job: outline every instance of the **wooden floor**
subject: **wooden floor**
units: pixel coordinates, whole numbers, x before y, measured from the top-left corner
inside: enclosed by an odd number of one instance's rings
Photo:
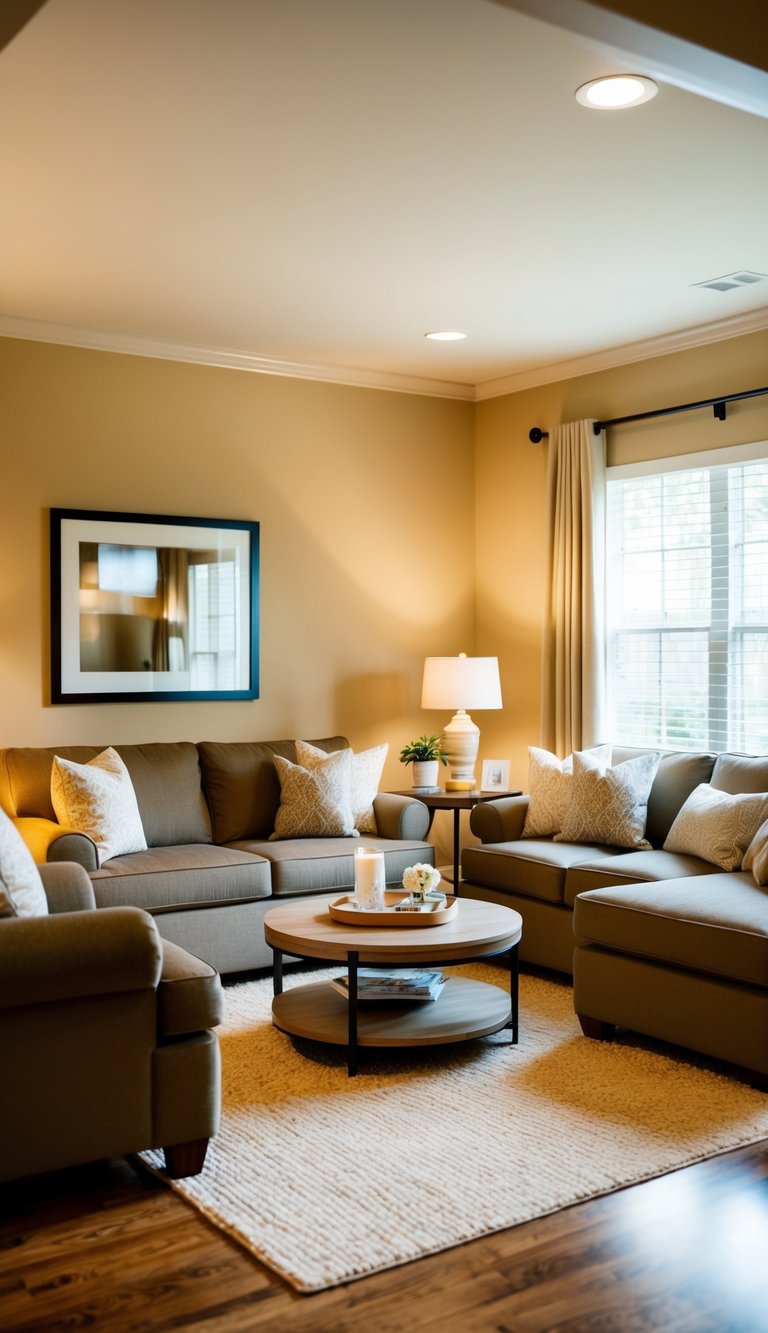
[[[285,1331],[326,1330],[330,1333],[414,1333],[477,1333],[631,1333],[649,1329],[673,1333],[765,1333],[768,1328],[768,1146],[768,1141],[349,1285],[309,1296],[298,1295],[134,1162],[113,1161],[0,1187],[0,1330],[15,1330],[148,1330]]]

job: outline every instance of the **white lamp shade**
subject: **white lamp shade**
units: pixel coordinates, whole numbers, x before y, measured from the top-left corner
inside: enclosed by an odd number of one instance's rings
[[[498,661],[497,657],[470,657],[463,654],[456,657],[429,657],[425,659],[422,689],[421,707],[425,709],[462,709],[466,710],[497,709],[502,708],[502,701]]]

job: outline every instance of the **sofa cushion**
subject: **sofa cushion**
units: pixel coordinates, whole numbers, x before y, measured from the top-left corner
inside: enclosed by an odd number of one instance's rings
[[[134,786],[148,847],[170,847],[176,845],[210,843],[212,839],[211,822],[203,793],[197,747],[191,742],[156,742],[147,744],[115,746],[129,771]]]
[[[359,833],[377,833],[373,802],[377,794],[383,768],[388,752],[388,743],[357,753],[351,751],[350,798],[353,824]],[[310,770],[316,769],[328,756],[327,752],[307,742],[296,740],[297,763]]]
[[[327,756],[311,771],[280,756],[274,757],[281,788],[281,796],[271,840],[293,839],[303,837],[358,836],[353,823],[350,801],[351,749],[345,749]]]
[[[321,838],[258,842],[238,842],[236,848],[264,856],[271,863],[271,883],[274,896],[319,892],[354,891],[354,848],[362,845],[347,838]],[[385,839],[366,835],[364,845],[384,852],[386,884],[397,887],[401,885],[403,872],[417,861],[434,863],[434,847],[421,841]]]
[[[575,901],[574,931],[580,939],[612,950],[725,977],[740,982],[768,987],[768,893],[757,888],[748,874],[721,872],[712,875],[593,890],[580,894]]]
[[[48,914],[48,903],[41,876],[27,847],[10,818],[0,809],[0,917],[44,916]]]
[[[97,847],[100,859],[147,849],[147,844],[132,780],[124,762],[115,749],[109,747],[83,765],[54,755],[51,776],[51,797],[58,822],[68,828],[87,835]]]
[[[553,753],[535,746],[528,746],[529,760],[528,803],[522,837],[544,837],[559,833],[570,802],[573,770],[573,754],[561,760]],[[602,745],[586,752],[594,759],[607,765],[611,759],[611,745]]]
[[[768,794],[730,794],[703,783],[691,793],[675,820],[664,844],[666,850],[698,856],[729,872],[741,866],[744,854],[768,812]]]
[[[570,867],[566,875],[565,902],[572,907],[577,894],[589,889],[617,884],[651,882],[697,875],[718,873],[718,868],[712,864],[699,858],[653,848],[652,849],[618,853],[607,862],[604,856],[593,861],[587,859]]]
[[[250,839],[267,839],[274,829],[280,798],[280,786],[274,760],[278,754],[296,763],[295,740],[280,740],[272,742],[201,742],[197,745],[204,789],[210,811],[215,843],[227,844]],[[327,753],[348,747],[348,740],[342,736],[314,740],[310,742]]]
[[[648,796],[661,756],[653,752],[611,767],[583,752],[574,754],[574,767],[570,801],[560,833],[555,836],[555,841],[594,843],[623,847],[651,847],[645,836]]]
[[[213,967],[170,941],[162,940],[163,959],[162,972],[158,990],[158,1035],[163,1038],[200,1032],[218,1025],[223,1021],[224,1009],[222,989],[219,975]]]
[[[718,755],[711,778],[711,785],[715,788],[732,794],[768,792],[768,757],[762,756],[756,757],[726,753]]]
[[[559,904],[564,902],[566,874],[570,866],[586,859],[592,860],[601,857],[611,862],[616,854],[614,849],[605,846],[565,843],[548,840],[524,840],[464,848],[462,854],[462,874],[464,879],[473,884],[520,894],[524,896]]]
[[[208,844],[160,847],[109,860],[91,875],[97,907],[134,905],[151,912],[187,906],[212,905],[235,901],[247,901],[269,897],[271,891],[269,866],[264,858]]]

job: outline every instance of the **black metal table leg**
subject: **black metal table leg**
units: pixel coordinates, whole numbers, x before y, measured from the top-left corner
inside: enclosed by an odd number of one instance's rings
[[[279,949],[273,947],[273,995],[277,996],[283,993],[283,952]]]
[[[509,1027],[511,1027],[513,1044],[518,1044],[519,1012],[519,942],[509,950],[511,1011]]]
[[[348,967],[348,1077],[356,1076],[358,1070],[358,975],[359,952],[353,950],[348,953],[347,963]]]

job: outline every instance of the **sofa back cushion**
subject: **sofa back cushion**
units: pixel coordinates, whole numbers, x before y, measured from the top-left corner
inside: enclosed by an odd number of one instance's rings
[[[729,753],[718,754],[710,784],[717,789],[732,794],[768,792],[768,756],[755,757]]]
[[[198,747],[203,784],[212,822],[214,842],[222,844],[253,839],[266,840],[273,831],[280,800],[280,785],[274,761],[275,755],[280,755],[295,764],[297,760],[295,739],[266,742],[199,742]],[[349,743],[342,735],[309,742],[328,753],[348,747]]]
[[[677,815],[693,790],[703,782],[708,782],[712,776],[716,758],[712,753],[667,752],[662,754],[650,792],[647,811],[646,837],[653,847],[662,847]],[[643,749],[623,747],[613,747],[611,763],[616,764],[649,752]]]
[[[189,742],[155,743],[114,746],[124,762],[132,780],[148,847],[212,842],[211,824],[203,794],[196,746]],[[3,750],[0,754],[0,803],[11,816],[56,819],[51,797],[51,777],[54,755],[85,765],[107,747],[99,746],[21,747]]]

